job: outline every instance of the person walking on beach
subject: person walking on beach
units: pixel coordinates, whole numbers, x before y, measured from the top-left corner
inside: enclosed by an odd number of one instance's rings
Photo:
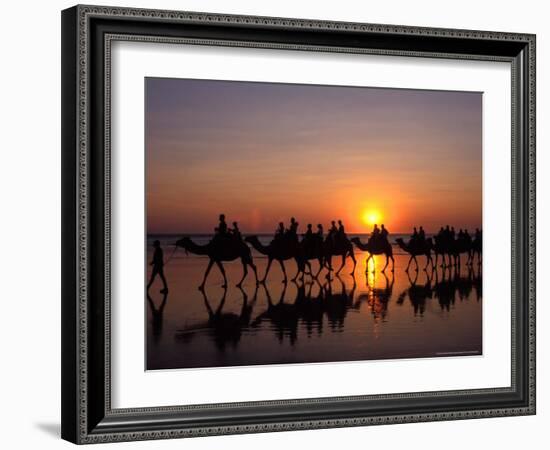
[[[159,275],[163,283],[163,289],[159,292],[163,293],[168,293],[168,288],[166,280],[164,275],[163,268],[164,267],[163,252],[162,248],[160,246],[160,240],[155,240],[153,244],[154,250],[153,259],[150,264],[153,268],[149,282],[147,286],[148,291],[157,275]]]

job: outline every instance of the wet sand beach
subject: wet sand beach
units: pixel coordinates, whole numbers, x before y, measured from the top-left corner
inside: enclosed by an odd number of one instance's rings
[[[174,237],[163,237],[161,241],[166,264],[164,270],[169,287],[168,294],[161,294],[162,284],[160,279],[155,280],[146,299],[147,317],[146,365],[148,370],[159,369],[188,368],[409,358],[482,355],[482,285],[481,270],[476,261],[472,268],[467,267],[464,254],[460,270],[438,268],[424,272],[425,257],[418,257],[420,268],[417,275],[413,263],[408,275],[405,270],[409,257],[394,245],[395,272],[380,273],[386,258],[377,255],[367,274],[365,264],[368,254],[355,248],[357,263],[354,277],[350,275],[352,262],[349,258],[340,276],[329,281],[325,278],[326,270],[321,273],[318,282],[306,276],[303,281],[291,282],[297,269],[294,261],[285,261],[289,282],[285,284],[279,264],[274,262],[265,286],[257,286],[251,271],[240,290],[235,285],[243,274],[240,260],[224,264],[229,284],[227,289],[222,288],[223,279],[217,267],[213,267],[204,292],[198,291],[209,258],[188,254],[179,248],[170,259],[174,247]],[[252,254],[260,277],[264,274],[268,259],[253,250]],[[149,237],[146,256],[151,262],[153,237]],[[340,266],[341,258],[335,257],[332,264],[336,269]],[[314,272],[318,267],[317,262],[312,262]],[[147,278],[152,268],[147,265]]]

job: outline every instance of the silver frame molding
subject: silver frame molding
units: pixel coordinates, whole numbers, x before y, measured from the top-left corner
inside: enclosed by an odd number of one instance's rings
[[[62,105],[63,273],[62,288],[62,436],[76,444],[352,426],[535,414],[535,46],[535,35],[523,34],[278,18],[91,6],[76,6],[62,12]],[[328,52],[370,54],[509,62],[512,67],[512,237],[512,360],[511,387],[501,388],[255,402],[124,409],[112,409],[111,404],[110,316],[110,181],[110,104],[111,46],[114,41],[128,41]]]

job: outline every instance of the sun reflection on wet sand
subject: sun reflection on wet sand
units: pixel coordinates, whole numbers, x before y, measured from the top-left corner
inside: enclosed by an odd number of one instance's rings
[[[474,352],[469,354],[481,354],[481,271],[475,264],[471,271],[463,265],[460,272],[438,268],[435,272],[405,272],[408,255],[395,254],[395,271],[380,272],[385,263],[385,256],[374,256],[366,267],[367,253],[356,251],[357,266],[354,277],[349,274],[353,264],[348,260],[341,276],[328,279],[324,270],[317,281],[308,276],[295,282],[283,283],[280,268],[274,265],[265,286],[256,287],[253,276],[249,275],[241,290],[233,286],[243,272],[239,262],[225,264],[230,287],[222,289],[222,276],[214,269],[203,294],[197,288],[207,263],[207,258],[176,253],[164,269],[170,289],[166,297],[157,291],[163,286],[159,282],[151,288],[148,304],[147,337],[147,365],[148,369],[362,360],[396,358],[432,357],[441,352]],[[261,275],[265,270],[267,260],[255,254],[254,260]],[[292,275],[297,270],[294,262],[286,262],[287,272]],[[172,251],[166,246],[166,255]]]

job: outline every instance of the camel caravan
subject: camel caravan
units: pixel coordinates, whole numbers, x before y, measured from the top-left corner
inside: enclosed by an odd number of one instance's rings
[[[252,269],[257,283],[265,283],[274,260],[280,264],[285,284],[288,280],[284,261],[294,260],[297,266],[297,271],[292,281],[309,274],[314,280],[318,278],[323,269],[327,269],[329,279],[333,271],[338,276],[345,266],[347,258],[352,259],[353,265],[350,275],[354,275],[357,263],[354,253],[354,246],[369,254],[366,263],[375,255],[385,255],[386,259],[382,272],[386,271],[390,262],[393,273],[395,264],[392,246],[388,239],[389,233],[383,224],[379,228],[376,224],[367,242],[363,242],[357,237],[349,239],[346,235],[342,221],[332,221],[326,237],[321,223],[317,225],[317,230],[313,231],[311,223],[307,225],[307,229],[300,240],[298,232],[298,222],[292,217],[288,229],[280,222],[273,238],[268,245],[264,245],[257,236],[251,235],[243,238],[236,221],[230,229],[225,220],[225,215],[220,214],[214,237],[205,246],[194,243],[190,237],[184,237],[176,242],[176,248],[181,248],[193,254],[208,256],[209,262],[199,289],[203,290],[209,274],[214,264],[219,268],[224,280],[223,287],[227,287],[227,279],[223,263],[240,259],[243,267],[243,274],[236,287],[240,287],[248,275],[248,267]],[[396,239],[397,245],[410,256],[406,269],[407,273],[412,261],[416,263],[415,271],[419,268],[417,256],[426,256],[425,268],[437,266],[439,255],[442,259],[441,267],[460,267],[460,254],[467,254],[466,265],[473,265],[474,257],[481,264],[482,239],[481,231],[477,229],[473,238],[466,231],[460,230],[456,238],[454,229],[447,226],[432,238],[426,238],[423,228],[415,230],[408,243],[401,239]],[[266,255],[268,262],[264,276],[259,280],[249,245],[262,255]],[[333,267],[332,262],[333,257],[341,257],[341,265],[336,271]],[[311,263],[315,259],[318,263],[318,269],[314,274]],[[435,256],[435,262],[432,256],[432,252]]]

